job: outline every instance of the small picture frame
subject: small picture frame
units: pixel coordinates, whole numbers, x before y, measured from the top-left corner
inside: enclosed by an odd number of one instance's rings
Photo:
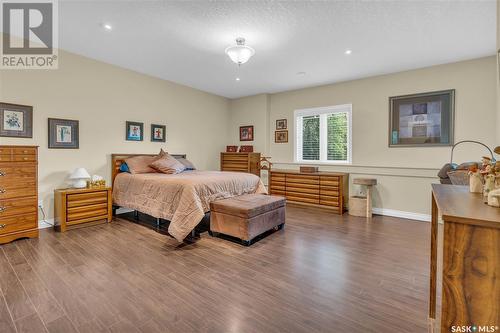
[[[287,130],[287,119],[279,119],[277,120],[276,121],[276,130]]]
[[[151,142],[166,142],[166,125],[163,125],[151,124]]]
[[[5,137],[28,138],[33,138],[33,107],[31,106],[4,103],[0,103],[0,136]]]
[[[129,141],[143,141],[144,124],[140,122],[138,122],[126,121],[126,140]]]
[[[79,121],[75,120],[52,118],[48,118],[48,149],[79,149]]]
[[[280,131],[275,131],[275,143],[288,143],[288,130],[282,130]]]
[[[251,126],[241,126],[240,129],[240,141],[253,141],[254,139],[254,127],[253,125]]]

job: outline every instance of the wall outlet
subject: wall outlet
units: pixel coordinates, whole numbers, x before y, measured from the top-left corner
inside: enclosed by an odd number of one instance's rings
[[[39,208],[43,208],[43,200],[39,200],[38,202],[38,206]]]

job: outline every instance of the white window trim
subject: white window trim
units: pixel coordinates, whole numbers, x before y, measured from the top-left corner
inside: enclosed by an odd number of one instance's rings
[[[294,163],[332,165],[352,165],[352,104],[345,104],[340,105],[294,110],[294,128],[295,132],[294,145]],[[347,161],[326,161],[327,151],[327,144],[324,140],[320,140],[320,160],[315,161],[307,160],[302,160],[302,118],[297,118],[300,117],[318,115],[325,118],[327,114],[331,114],[334,113],[347,113],[348,117],[348,140]],[[319,122],[324,128],[327,124],[326,121]],[[325,131],[326,127],[321,130]]]

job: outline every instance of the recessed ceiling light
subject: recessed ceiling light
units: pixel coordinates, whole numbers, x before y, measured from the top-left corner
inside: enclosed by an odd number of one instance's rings
[[[238,77],[237,76],[236,81],[240,81],[240,78]]]
[[[346,51],[345,49],[345,54],[348,55],[350,55],[352,52],[352,50],[348,49]]]
[[[297,72],[296,75],[301,76],[303,76],[307,73],[303,71],[299,71],[301,72]]]
[[[104,29],[109,31],[112,30],[112,26],[108,23],[105,23],[102,25]]]

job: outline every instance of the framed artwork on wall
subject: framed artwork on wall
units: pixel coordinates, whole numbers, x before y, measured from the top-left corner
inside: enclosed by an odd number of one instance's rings
[[[417,147],[450,146],[454,144],[454,108],[455,90],[448,90],[393,97],[389,97],[389,147]]]
[[[151,124],[151,141],[154,142],[166,142],[166,125],[163,125]]]
[[[79,149],[79,120],[60,119],[54,118],[48,118],[48,148],[53,149]]]
[[[143,141],[143,136],[144,124],[140,122],[138,122],[126,121],[126,140],[129,141]]]
[[[254,139],[254,126],[241,126],[240,129],[240,141],[253,141]]]
[[[288,143],[288,130],[282,130],[280,131],[275,131],[275,143]]]
[[[32,128],[33,130],[33,107],[31,106],[4,103],[0,103],[0,136],[6,137],[29,138],[33,138]]]
[[[287,128],[287,119],[280,119],[276,120],[276,130],[286,130]]]

